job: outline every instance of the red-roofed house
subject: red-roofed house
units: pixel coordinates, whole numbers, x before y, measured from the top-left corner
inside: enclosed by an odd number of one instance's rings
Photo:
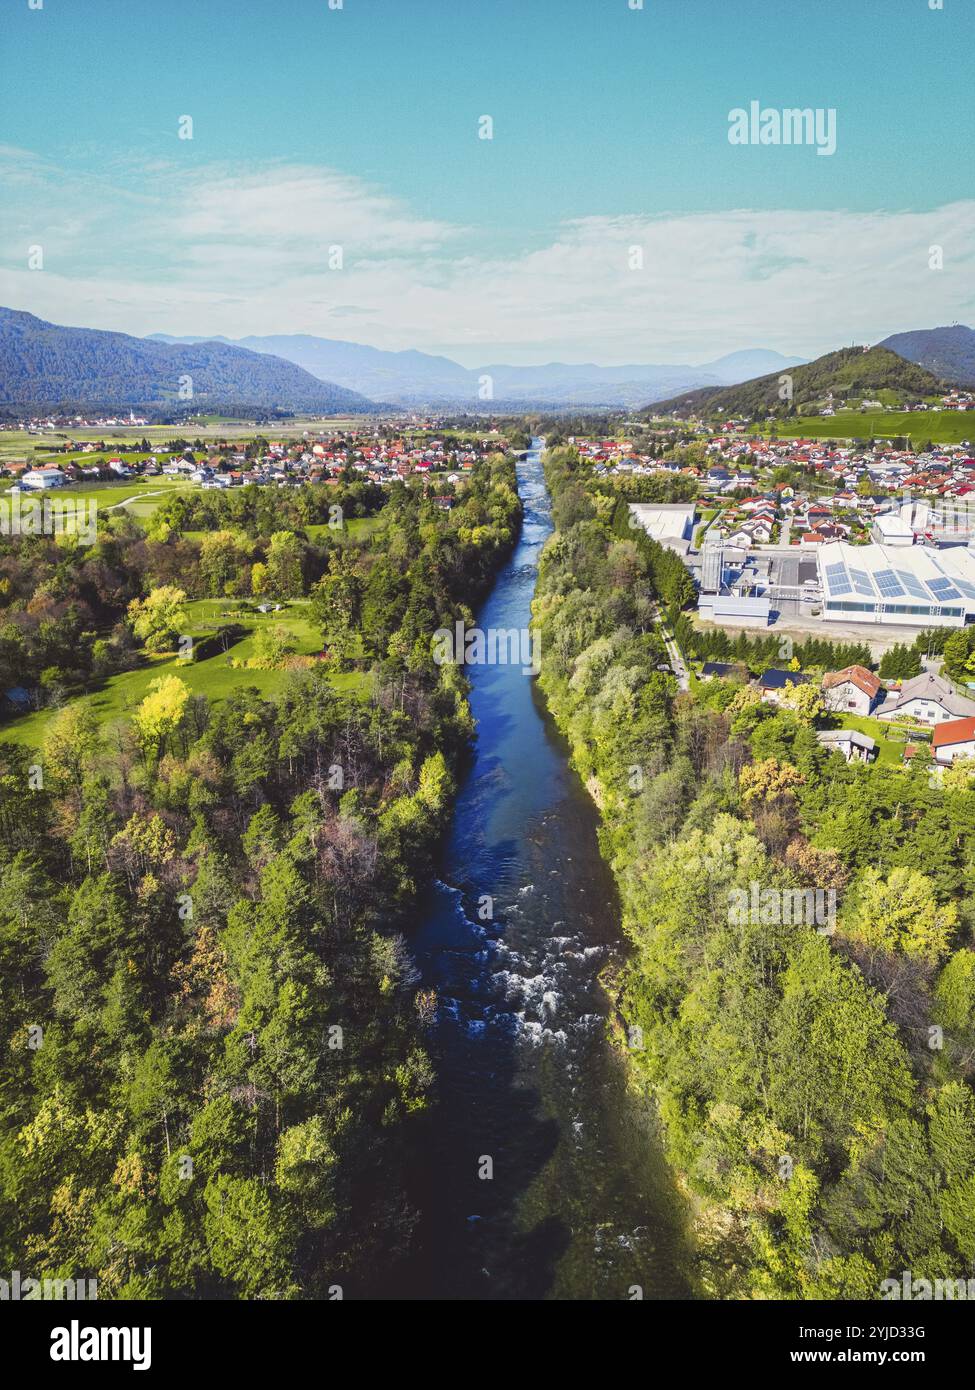
[[[854,665],[837,672],[827,673],[822,677],[825,702],[828,709],[837,712],[851,711],[861,715],[870,715],[880,696],[882,689],[879,677],[860,665]]]
[[[951,764],[955,759],[975,757],[975,718],[963,718],[944,722],[935,728],[932,737],[932,749],[935,760],[943,764]]]

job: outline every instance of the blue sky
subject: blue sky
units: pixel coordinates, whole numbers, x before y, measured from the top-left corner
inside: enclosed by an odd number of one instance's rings
[[[338,12],[322,0],[45,0],[42,10],[5,0],[0,48],[0,141],[7,194],[0,249],[2,300],[55,319],[139,332],[302,332],[447,353],[463,360],[697,361],[740,347],[765,345],[806,354],[847,342],[973,315],[972,139],[975,121],[969,57],[975,46],[975,5],[949,0],[939,12],[922,0],[653,0],[634,12],[625,0],[346,0]],[[728,112],[756,100],[766,107],[835,107],[838,150],[826,159],[807,147],[734,147],[727,142]],[[44,272],[24,269],[29,244],[44,246]],[[344,269],[327,271],[327,247],[342,244]],[[928,269],[928,245],[944,246],[944,271]],[[476,120],[489,113],[495,139],[477,140]],[[193,116],[193,140],[177,139],[178,117]],[[626,263],[632,245],[644,248],[642,272]]]

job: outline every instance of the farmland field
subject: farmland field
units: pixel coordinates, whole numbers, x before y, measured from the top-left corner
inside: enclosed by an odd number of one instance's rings
[[[73,428],[38,434],[17,430],[0,430],[0,466],[12,459],[26,459],[33,464],[49,456],[53,459],[65,456],[52,454],[53,448],[70,440],[81,443],[105,443],[114,456],[147,440],[154,450],[162,449],[168,441],[181,437],[191,441],[198,438],[204,441],[227,440],[248,440],[259,434],[270,440],[298,438],[303,434],[356,427],[363,423],[351,416],[326,418],[297,418],[281,422],[269,422],[259,425],[241,420],[229,421],[216,417],[186,421],[179,424]]]
[[[887,439],[897,436],[903,436],[916,442],[930,440],[937,444],[949,444],[975,438],[975,412],[933,411],[926,412],[842,411],[831,417],[799,417],[794,420],[776,422],[774,426],[754,426],[752,432],[782,438],[806,437],[842,439],[875,437]]]

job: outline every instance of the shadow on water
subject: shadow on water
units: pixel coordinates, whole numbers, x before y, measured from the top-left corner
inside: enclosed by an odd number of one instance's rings
[[[532,679],[516,665],[470,667],[478,740],[470,771],[461,790],[438,882],[420,912],[409,941],[426,985],[435,987],[440,1005],[429,1043],[438,1073],[437,1102],[419,1123],[408,1188],[421,1216],[409,1264],[390,1272],[387,1296],[406,1298],[502,1299],[626,1299],[637,1285],[647,1298],[687,1298],[690,1261],[683,1209],[660,1149],[650,1108],[627,1089],[625,1068],[606,1037],[607,1000],[597,974],[622,951],[614,881],[598,851],[596,810],[567,762],[567,746],[547,716]],[[482,630],[527,627],[541,546],[553,528],[537,447],[518,469],[525,514],[521,540],[479,615]]]

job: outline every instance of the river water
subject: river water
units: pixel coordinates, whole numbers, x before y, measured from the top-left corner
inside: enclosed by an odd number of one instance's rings
[[[458,797],[441,873],[409,942],[426,984],[436,987],[440,1005],[430,1044],[438,1070],[437,1102],[425,1121],[421,1163],[411,1185],[421,1215],[415,1257],[395,1294],[401,1297],[504,1299],[619,1299],[688,1297],[686,1215],[663,1158],[648,1106],[627,1090],[624,1069],[605,1032],[610,1004],[596,977],[623,950],[613,881],[597,849],[595,808],[567,761],[568,749],[548,718],[534,679],[515,664],[469,667],[478,737],[474,760]],[[553,528],[537,439],[517,470],[525,514],[521,539],[478,616],[481,629],[527,628],[541,547]]]

